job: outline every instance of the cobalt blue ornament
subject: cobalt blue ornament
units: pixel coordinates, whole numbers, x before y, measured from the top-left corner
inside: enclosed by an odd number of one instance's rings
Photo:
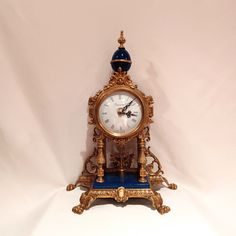
[[[123,36],[123,31],[121,31],[121,34],[119,39],[118,40],[118,41],[120,44],[119,48],[115,52],[112,57],[111,64],[112,67],[114,71],[118,72],[119,71],[123,71],[127,72],[130,69],[131,65],[131,59],[129,54],[127,50],[123,46],[126,40],[125,39]]]

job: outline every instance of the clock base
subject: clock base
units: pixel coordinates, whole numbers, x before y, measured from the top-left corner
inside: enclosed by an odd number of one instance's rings
[[[147,175],[145,178],[146,182],[139,182],[139,171],[137,168],[131,169],[133,168],[128,169],[125,171],[118,171],[115,169],[106,169],[104,176],[104,182],[100,183],[96,181],[97,176],[96,159],[98,152],[95,147],[93,154],[87,158],[84,169],[81,176],[78,179],[75,184],[69,184],[67,187],[67,191],[70,191],[74,189],[79,186],[87,188],[87,191],[81,195],[80,200],[80,204],[76,206],[72,209],[73,213],[82,214],[84,210],[89,208],[92,203],[97,199],[102,198],[112,198],[119,202],[125,202],[132,198],[143,198],[148,200],[152,202],[152,206],[157,209],[159,213],[163,214],[169,212],[170,208],[167,206],[163,205],[163,201],[160,194],[156,191],[160,189],[163,186],[173,190],[177,189],[177,185],[173,183],[169,183],[167,179],[163,175],[164,173],[161,166],[160,162],[156,156],[151,152],[150,147],[144,149],[145,151],[144,153],[146,158],[149,159],[149,163],[145,167]],[[90,169],[88,168],[90,165]]]
[[[114,199],[118,202],[123,203],[127,201],[132,198],[142,198],[151,201],[153,207],[161,214],[168,213],[171,209],[167,206],[163,205],[163,201],[160,194],[154,190],[154,187],[160,186],[163,182],[168,188],[172,189],[176,189],[178,187],[174,184],[169,184],[167,180],[163,177],[155,178],[149,176],[147,183],[140,183],[137,177],[137,173],[131,172],[126,173],[106,173],[105,181],[102,183],[97,183],[95,179],[97,177],[94,175],[81,175],[76,184],[71,184],[66,187],[68,191],[72,190],[78,186],[82,186],[88,189],[86,192],[81,195],[80,200],[80,204],[74,207],[73,207],[72,211],[77,214],[82,214],[84,210],[87,210],[96,199],[109,198]]]
[[[87,210],[96,199],[108,198],[112,198],[116,200],[118,202],[123,203],[127,201],[131,198],[143,198],[148,200],[151,201],[153,208],[157,209],[157,210],[161,215],[170,211],[170,207],[163,205],[163,201],[160,194],[149,188],[150,189],[129,189],[122,187],[120,187],[116,189],[90,189],[81,195],[80,200],[80,204],[72,208],[72,211],[77,214],[82,214],[84,210]]]

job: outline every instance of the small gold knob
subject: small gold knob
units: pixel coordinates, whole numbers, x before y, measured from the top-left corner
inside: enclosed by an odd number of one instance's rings
[[[126,41],[127,40],[125,40],[123,31],[120,32],[120,38],[119,36],[118,43],[120,44],[119,48],[124,48],[123,44],[124,45]]]

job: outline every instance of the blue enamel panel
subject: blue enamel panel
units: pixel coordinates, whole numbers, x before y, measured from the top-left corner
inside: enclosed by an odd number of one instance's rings
[[[148,181],[146,183],[142,183],[138,181],[138,178],[137,173],[105,173],[104,180],[106,180],[102,183],[99,183],[95,180],[93,184],[93,188],[96,189],[108,189],[117,188],[122,186],[125,188],[150,188],[150,185]]]

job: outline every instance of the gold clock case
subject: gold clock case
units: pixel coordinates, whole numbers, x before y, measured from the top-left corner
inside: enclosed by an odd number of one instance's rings
[[[148,117],[148,110],[147,108],[148,104],[146,103],[145,96],[137,89],[136,88],[132,89],[123,85],[117,85],[113,87],[112,87],[106,91],[100,94],[95,105],[95,113],[94,111],[95,117],[95,122],[97,126],[97,128],[101,130],[104,134],[106,137],[115,139],[116,138],[126,138],[130,139],[136,136],[139,132],[141,130],[145,127],[145,118]],[[135,128],[126,134],[118,133],[107,130],[103,125],[100,119],[99,112],[99,110],[100,106],[104,99],[116,92],[120,92],[123,91],[128,92],[140,100],[142,108],[141,107],[142,112],[142,116],[141,120],[136,128]]]
[[[117,143],[125,143],[141,134],[144,129],[152,122],[151,118],[153,115],[153,110],[152,103],[153,105],[153,100],[151,96],[147,96],[137,88],[137,86],[133,84],[129,76],[126,72],[115,72],[111,77],[108,85],[104,86],[104,88],[97,93],[94,97],[90,97],[89,102],[89,112],[90,124],[94,124],[98,130],[103,133],[104,136],[111,139]],[[104,127],[101,122],[99,116],[99,108],[103,100],[107,97],[113,93],[118,91],[125,91],[131,93],[135,97],[136,97],[140,100],[142,107],[142,118],[139,124],[135,129],[130,132],[126,134],[118,134],[114,132],[111,132]]]

